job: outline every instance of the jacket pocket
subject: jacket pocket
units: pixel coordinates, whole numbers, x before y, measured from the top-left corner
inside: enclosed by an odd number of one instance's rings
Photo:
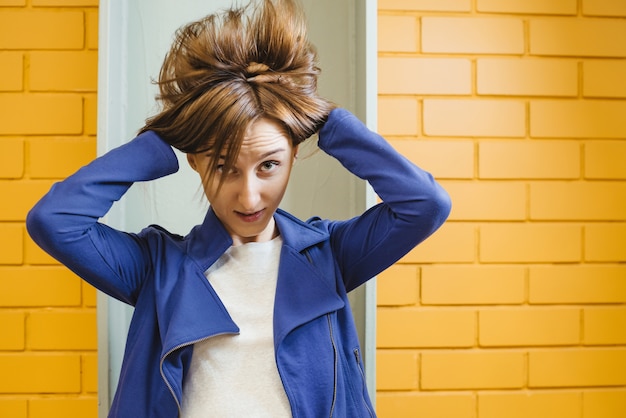
[[[334,358],[334,366],[333,377],[334,375],[333,384],[333,394],[331,406],[329,414],[329,418],[333,417],[336,402],[337,394],[338,367],[338,355],[337,348],[334,337],[333,326],[331,314],[327,314],[327,316],[329,331],[330,341],[332,345]]]
[[[375,414],[372,409],[371,404],[368,400],[369,400],[369,396],[367,392],[366,379],[365,377],[363,364],[360,351],[358,347],[353,349],[355,361],[360,374],[361,380],[361,391],[362,401],[364,406],[368,412],[370,417],[375,418]]]

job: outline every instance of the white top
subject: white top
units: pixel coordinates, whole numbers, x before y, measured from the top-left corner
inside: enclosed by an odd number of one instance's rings
[[[190,369],[185,379],[183,389],[182,418],[214,417],[219,418],[239,418],[244,417],[275,418],[292,417],[288,400],[279,375],[275,359],[273,336],[273,311],[282,239],[278,237],[269,242],[251,243],[230,247],[205,274],[231,316],[240,329],[240,333],[215,336],[195,344]]]

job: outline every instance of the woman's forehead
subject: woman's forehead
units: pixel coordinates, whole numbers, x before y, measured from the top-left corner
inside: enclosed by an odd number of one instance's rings
[[[260,119],[251,125],[244,136],[237,158],[238,160],[253,159],[261,159],[272,155],[287,154],[291,152],[293,147],[292,142],[280,125],[273,121],[265,119]]]
[[[277,122],[271,119],[265,118],[259,118],[251,123],[248,127],[242,141],[241,147],[256,147],[269,146],[286,141],[291,146],[291,140],[282,126]]]
[[[200,152],[211,158],[228,159],[232,159],[233,163],[242,153],[253,155],[259,155],[266,154],[271,151],[275,151],[284,150],[290,152],[293,148],[293,141],[282,124],[271,118],[262,117],[251,121],[240,139],[234,136],[230,137],[226,137],[221,141],[214,139],[206,141],[204,149]]]

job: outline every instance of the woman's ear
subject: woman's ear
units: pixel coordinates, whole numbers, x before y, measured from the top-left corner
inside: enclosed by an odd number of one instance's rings
[[[197,168],[196,155],[191,153],[187,153],[186,155],[188,163],[193,170],[197,172],[198,171]]]
[[[295,164],[296,160],[297,160],[298,154],[299,145],[295,145],[297,146],[293,147],[293,153],[292,164]]]

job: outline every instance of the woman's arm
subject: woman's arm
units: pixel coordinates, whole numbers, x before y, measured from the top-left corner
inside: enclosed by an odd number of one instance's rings
[[[319,147],[337,160],[353,174],[369,182],[383,202],[351,220],[330,223],[331,242],[349,292],[395,262],[439,228],[449,216],[451,205],[449,196],[430,174],[422,170],[395,151],[381,136],[371,131],[353,115],[344,109],[335,109],[319,133]]]
[[[145,244],[137,235],[119,231],[98,222],[108,211],[114,202],[120,199],[134,182],[152,180],[178,171],[178,161],[172,149],[153,132],[147,132],[95,160],[52,188],[30,211],[26,221],[27,229],[33,240],[52,256],[99,289],[129,304],[134,304],[137,291],[149,266],[150,257]]]

